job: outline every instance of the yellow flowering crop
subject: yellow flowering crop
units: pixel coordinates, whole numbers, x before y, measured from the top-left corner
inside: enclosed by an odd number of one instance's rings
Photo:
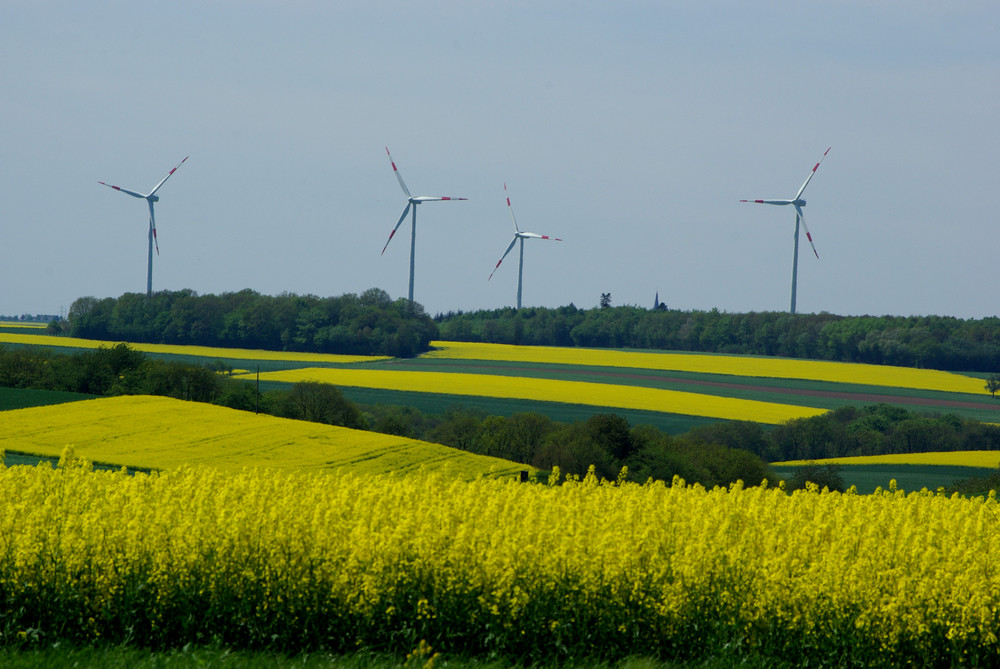
[[[526,377],[435,372],[397,371],[382,369],[307,368],[263,373],[260,380],[285,382],[316,381],[338,385],[404,391],[548,401],[601,407],[622,408],[773,424],[824,413],[823,409],[645,387]]]
[[[386,356],[368,356],[280,351],[271,351],[235,348],[179,345],[128,343],[131,348],[149,353],[184,355],[214,358],[225,358],[247,360],[302,362],[311,363],[352,363],[376,361],[390,359]],[[52,346],[91,349],[103,346],[108,347],[124,342],[111,342],[58,336],[8,333],[0,333],[0,344],[7,343],[41,346]]]
[[[0,327],[5,328],[41,329],[47,329],[47,323],[12,321],[0,321]]]
[[[1000,451],[956,451],[954,452],[935,452],[900,454],[891,454],[872,456],[858,456],[834,458],[811,461],[801,460],[773,463],[774,466],[800,466],[808,463],[847,465],[865,465],[884,464],[961,466],[987,468],[995,468],[1000,466]]]
[[[973,499],[889,490],[870,496],[757,488],[608,484],[591,479],[544,486],[497,479],[457,480],[439,475],[365,476],[187,468],[131,477],[119,472],[92,473],[71,464],[65,468],[0,467],[0,642],[11,643],[28,629],[50,643],[61,636],[77,643],[134,641],[148,647],[177,647],[202,640],[233,647],[344,651],[367,649],[509,658],[528,664],[569,658],[674,657],[733,647],[813,665],[844,657],[863,666],[992,665],[1000,651],[1000,509],[994,497]]]
[[[239,411],[207,404],[150,396],[122,396],[0,412],[0,449],[57,457],[67,445],[72,445],[76,454],[91,461],[142,468],[170,469],[186,464],[205,464],[229,470],[253,466],[290,470],[310,470],[345,468],[364,473],[398,472],[419,469],[446,469],[466,479],[487,474],[512,474],[528,467],[507,461],[407,438]]]
[[[654,353],[614,349],[591,349],[436,341],[431,344],[437,348],[421,357],[432,358],[489,360],[618,367],[789,379],[801,379],[856,384],[979,394],[984,393],[984,383],[981,379],[943,371],[865,364],[763,357],[674,353]]]

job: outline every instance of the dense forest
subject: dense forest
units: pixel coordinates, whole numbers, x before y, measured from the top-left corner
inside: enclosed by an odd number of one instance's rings
[[[451,313],[435,316],[441,340],[477,341],[509,344],[651,349],[760,355],[892,365],[957,371],[1000,372],[1000,317],[971,320],[937,316],[909,317],[885,316],[846,317],[829,314],[792,314],[781,312],[729,313],[717,311],[681,311],[664,308],[648,309],[632,306],[579,309],[572,305],[554,309],[530,308]]]
[[[430,342],[437,334],[437,326],[419,305],[403,299],[393,301],[385,291],[373,287],[359,295],[351,294],[324,298],[291,294],[268,296],[249,290],[217,295],[200,295],[190,290],[156,292],[150,298],[144,294],[128,293],[116,298],[83,297],[74,301],[69,311],[68,333],[75,337],[101,340],[350,354],[410,357],[429,349]]]
[[[660,304],[655,310],[631,306],[580,309],[576,307],[504,309],[440,314],[431,319],[420,305],[401,298],[393,301],[382,289],[372,288],[361,293],[322,298],[311,295],[264,296],[251,290],[204,296],[190,290],[157,292],[150,297],[132,292],[117,298],[80,297],[72,304],[67,327],[70,335],[90,339],[408,357],[427,351],[432,340],[471,341],[508,344],[670,350],[776,356],[992,373],[1000,371],[1000,318],[960,319],[952,317],[846,316],[768,312],[673,311]]]

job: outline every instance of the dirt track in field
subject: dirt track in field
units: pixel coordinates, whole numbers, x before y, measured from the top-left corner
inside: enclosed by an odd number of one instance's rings
[[[802,389],[689,379],[666,376],[654,376],[658,380],[675,384],[743,390],[756,392],[853,400],[859,402],[875,402],[944,408],[957,408],[987,410],[994,409],[1000,410],[1000,401],[995,407],[983,402],[966,402],[955,400],[937,400],[912,396],[871,393],[859,393]],[[581,375],[640,380],[652,378],[648,375],[632,374],[626,372],[564,369],[558,371],[558,375]],[[512,372],[536,372],[538,368],[531,368],[512,366],[491,366],[463,365],[462,369],[474,369],[486,373],[500,370]],[[431,367],[445,368],[455,372],[455,365],[422,363],[412,367],[416,370]]]

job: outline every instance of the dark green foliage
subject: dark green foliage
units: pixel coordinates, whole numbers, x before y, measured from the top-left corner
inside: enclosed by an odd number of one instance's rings
[[[494,455],[483,443],[484,424],[497,418],[489,416],[483,409],[469,408],[463,408],[455,406],[449,408],[445,413],[442,419],[428,419],[424,440],[444,444],[470,452]]]
[[[533,457],[532,465],[541,469],[551,469],[557,465],[563,474],[584,477],[588,472],[589,468],[593,466],[598,477],[612,479],[616,477],[617,471],[612,458],[608,452],[602,448],[585,424],[576,423],[562,426],[547,435]]]
[[[688,454],[682,452],[683,444],[680,438],[676,438],[647,425],[633,427],[631,434],[637,449],[628,463],[630,480],[644,483],[650,479],[671,482],[675,476],[682,478],[687,483],[699,483],[711,487],[717,483],[708,470],[694,463]]]
[[[708,444],[720,445],[753,453],[768,461],[777,459],[773,440],[760,424],[744,421],[725,421],[694,428],[687,433],[688,438]]]
[[[556,424],[544,415],[534,412],[514,414],[510,417],[490,416],[481,421],[477,439],[475,452],[494,457],[502,458],[526,464],[531,463],[544,437],[555,429]]]
[[[69,309],[69,332],[74,337],[139,342],[352,354],[409,357],[428,350],[430,341],[438,336],[437,327],[420,306],[403,299],[393,301],[384,290],[372,288],[359,295],[351,294],[325,298],[287,294],[266,297],[251,290],[215,295],[200,296],[190,290],[158,292],[149,297],[143,294],[127,293],[116,299],[78,298]]]
[[[958,493],[964,496],[988,496],[992,490],[1000,493],[1000,468],[985,476],[979,477],[972,477],[954,482],[952,486],[947,489],[949,493]]]
[[[634,306],[605,307],[583,310],[570,305],[556,309],[531,308],[453,313],[436,316],[441,339],[536,345],[606,347],[734,353],[857,362],[962,371],[993,372],[1000,368],[1000,317],[971,320],[933,316],[913,317],[875,316],[847,317],[828,314],[791,314],[780,312],[733,314],[713,310],[709,311],[649,310]]]
[[[415,438],[424,422],[423,416],[420,411],[411,407],[380,404],[366,407],[367,421],[373,431],[386,434]]]
[[[796,469],[795,474],[786,482],[786,488],[790,491],[807,488],[806,483],[816,484],[820,490],[827,488],[831,491],[844,492],[845,486],[841,473],[841,467],[833,464],[821,465],[811,462]]]
[[[150,361],[145,385],[130,387],[129,391],[115,394],[148,394],[164,396],[189,401],[213,403],[220,397],[222,389],[222,377],[205,367],[170,361]]]
[[[617,461],[624,461],[631,457],[636,450],[637,446],[630,432],[631,427],[627,419],[615,414],[596,414],[586,421],[585,426],[596,443]]]
[[[300,382],[293,385],[291,389],[283,395],[283,399],[278,406],[278,416],[357,429],[367,429],[368,425],[357,406],[345,399],[342,393],[333,385],[317,382]]]

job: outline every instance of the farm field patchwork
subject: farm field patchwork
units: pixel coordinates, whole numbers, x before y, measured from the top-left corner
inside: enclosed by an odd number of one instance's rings
[[[47,327],[47,323],[35,322],[9,321],[0,321],[0,330],[10,329],[15,331],[15,332],[23,330],[45,330]]]
[[[428,382],[378,386],[358,375],[326,375],[355,401],[420,406],[424,412],[437,413],[452,404],[475,405],[501,413],[516,405],[518,411],[537,410],[559,421],[577,414],[581,407],[593,407],[593,411],[640,412],[634,418],[677,434],[709,420],[749,420],[768,424],[846,406],[884,402],[923,412],[949,413],[986,422],[1000,422],[1000,403],[987,395],[982,378],[937,371],[829,362],[718,355],[434,342],[438,349],[417,358],[398,359],[198,347],[135,345],[154,357],[197,363],[213,358],[244,372],[243,379],[255,380],[255,370],[260,369],[263,388],[278,388],[313,374],[312,367],[351,368],[373,372],[451,373],[463,381],[445,390],[432,387],[441,377],[419,376]],[[59,346],[68,351],[76,344],[93,348],[102,342],[48,336],[0,332],[0,342],[16,340],[21,345]],[[568,385],[553,396],[551,381],[589,384],[566,396]],[[521,386],[521,390],[499,393],[503,386]],[[535,390],[527,391],[532,379],[538,380]]]
[[[503,479],[460,480],[427,472],[404,477],[191,467],[132,477],[116,472],[93,472],[71,465],[62,468],[22,467],[0,469],[0,530],[9,559],[0,562],[7,629],[59,630],[78,642],[124,643],[137,637],[150,647],[175,648],[208,637],[227,647],[346,651],[375,648],[404,655],[420,645],[444,654],[534,662],[588,658],[695,656],[728,647],[819,665],[843,657],[864,666],[988,666],[997,655],[1000,620],[1000,506],[997,501],[894,491],[868,496],[781,491],[764,488],[608,484],[589,479],[556,485],[526,485]]]
[[[1000,451],[956,451],[952,452],[937,452],[881,455],[832,458],[813,461],[818,464],[854,465],[937,465],[972,467],[994,469],[1000,466]],[[786,461],[774,464],[778,466],[797,466],[806,464],[806,461]]]
[[[548,379],[456,373],[395,371],[388,369],[303,368],[296,370],[262,373],[261,380],[291,383],[306,381],[316,381],[341,386],[389,389],[408,392],[425,392],[463,396],[472,395],[585,405],[600,407],[636,409],[725,419],[753,421],[768,424],[777,424],[791,419],[819,415],[825,410],[815,408],[652,388]]]
[[[785,379],[805,379],[830,382],[979,394],[983,393],[983,379],[948,372],[910,368],[823,361],[761,357],[686,353],[666,353],[633,351],[621,349],[610,350],[454,342],[431,342],[436,349],[424,355],[425,358],[516,361],[555,364],[618,367],[697,372],[728,375]]]
[[[808,465],[836,465],[846,486],[854,485],[860,494],[871,494],[879,488],[887,489],[894,479],[899,487],[908,490],[949,488],[959,481],[971,478],[985,478],[996,472],[1000,462],[1000,451],[956,451],[833,458],[809,461],[799,460],[772,463],[773,472],[785,478],[793,477],[798,468]]]
[[[900,489],[911,491],[929,490],[936,491],[940,488],[949,489],[958,482],[972,478],[985,478],[997,470],[974,467],[943,465],[878,464],[857,464],[840,466],[839,473],[846,488],[854,486],[858,494],[871,494],[879,490],[888,490],[894,480]],[[771,468],[778,476],[787,480],[794,476],[798,467],[776,465]]]
[[[137,468],[170,469],[185,465],[204,464],[231,471],[254,466],[298,471],[346,468],[362,473],[406,472],[421,468],[446,470],[457,476],[472,478],[482,475],[513,475],[528,467],[500,459],[472,454],[435,444],[399,437],[250,413],[215,406],[160,397],[128,396],[81,401],[70,404],[0,412],[0,450],[57,457],[70,445],[78,456],[97,462]]]

